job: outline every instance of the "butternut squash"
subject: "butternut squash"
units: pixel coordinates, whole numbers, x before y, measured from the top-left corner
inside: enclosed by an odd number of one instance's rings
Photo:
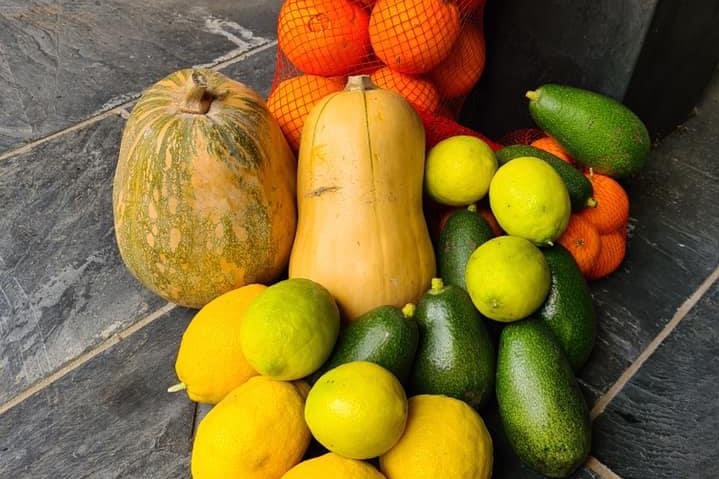
[[[298,159],[298,224],[289,264],[289,276],[309,278],[322,284],[333,294],[346,320],[350,320],[379,305],[403,305],[417,300],[429,287],[435,272],[435,258],[422,207],[422,190],[425,154],[425,133],[421,119],[402,95],[374,86],[367,75],[350,76],[345,90],[325,96],[308,115],[303,130]]]

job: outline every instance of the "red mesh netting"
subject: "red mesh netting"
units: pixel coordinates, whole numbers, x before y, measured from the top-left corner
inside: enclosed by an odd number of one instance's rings
[[[343,89],[348,75],[369,74],[375,85],[401,93],[425,118],[437,116],[453,119],[458,113],[466,96],[480,78],[486,61],[483,25],[484,0],[285,0],[281,8],[277,24],[278,48],[273,82],[268,100],[268,107],[280,124],[292,148],[298,149],[300,133],[306,116],[317,101],[327,94]]]

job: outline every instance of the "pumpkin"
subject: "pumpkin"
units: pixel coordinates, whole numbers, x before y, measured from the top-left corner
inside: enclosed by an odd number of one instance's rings
[[[435,258],[422,207],[425,137],[423,125],[418,115],[401,95],[375,86],[367,75],[350,76],[345,90],[327,95],[312,109],[305,122],[298,157],[298,225],[289,265],[289,276],[309,278],[323,285],[333,294],[346,320],[351,320],[376,306],[385,305],[401,306],[415,301],[428,289],[435,270]]]
[[[261,96],[245,85],[210,69],[196,68],[180,70],[159,81],[144,92],[130,114],[124,129],[113,184],[113,210],[116,239],[121,257],[130,272],[145,286],[169,301],[192,308],[200,308],[220,294],[250,283],[269,283],[285,272],[296,226],[296,161],[276,121],[269,112]]]

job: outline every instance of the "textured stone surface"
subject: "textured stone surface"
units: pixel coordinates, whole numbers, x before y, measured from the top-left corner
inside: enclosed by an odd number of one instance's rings
[[[175,382],[174,361],[178,342],[190,316],[190,310],[177,308],[111,348],[0,416],[0,477],[22,479],[79,478],[127,479],[170,478],[189,477],[188,468],[195,405],[183,394],[168,394],[165,389]]]
[[[145,88],[174,70],[200,64],[213,64],[270,42],[274,39],[279,0],[261,1],[214,0],[195,2],[185,0],[76,2],[71,0],[41,1],[10,0],[0,3],[0,97],[0,152],[67,127],[96,113],[134,98]]]
[[[719,306],[719,283],[715,283],[713,287],[659,347],[597,420],[594,453],[604,464],[611,464],[613,471],[625,479],[671,479],[675,478],[714,479],[719,471],[719,449],[716,445],[719,426],[719,402],[717,398],[719,379],[719,332],[716,323]]]
[[[127,271],[121,261],[115,245],[112,212],[112,184],[123,120],[117,115],[36,147],[25,153],[0,161],[0,333],[0,403],[52,372],[71,359],[166,303],[142,287]]]

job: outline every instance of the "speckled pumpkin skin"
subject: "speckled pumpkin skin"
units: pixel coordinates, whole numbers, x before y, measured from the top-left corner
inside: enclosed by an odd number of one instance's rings
[[[123,134],[113,187],[113,211],[117,244],[125,265],[142,284],[167,300],[183,306],[199,308],[222,293],[249,283],[270,283],[286,270],[296,226],[296,161],[277,123],[267,109],[261,96],[250,88],[209,69],[187,69],[173,73],[146,90],[130,114]],[[193,85],[193,71],[206,79],[207,91],[213,98],[206,113],[189,112],[183,106],[188,91]]]

